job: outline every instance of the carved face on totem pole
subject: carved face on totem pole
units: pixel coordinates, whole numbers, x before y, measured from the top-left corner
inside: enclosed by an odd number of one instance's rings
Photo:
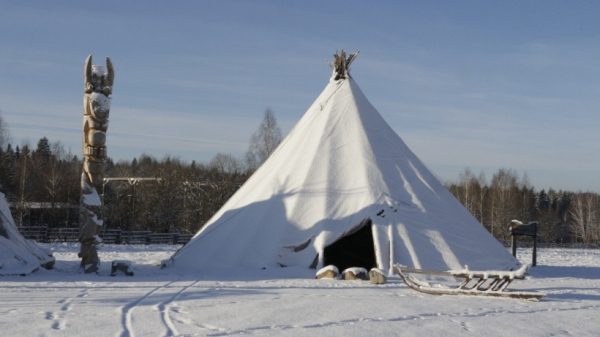
[[[106,156],[106,133],[108,125],[108,120],[110,108],[110,99],[114,78],[114,71],[110,58],[106,57],[106,68],[102,66],[92,64],[92,57],[90,54],[86,60],[84,70],[84,137],[83,141],[84,167],[84,172],[88,184],[93,185],[97,185],[102,177],[103,167]]]

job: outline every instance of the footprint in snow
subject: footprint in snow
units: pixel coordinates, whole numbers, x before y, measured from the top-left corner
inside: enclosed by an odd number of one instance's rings
[[[194,323],[190,320],[185,318],[175,318],[177,319],[173,319],[178,323],[188,325],[192,323]]]
[[[64,326],[63,322],[59,321],[54,321],[51,327],[55,330],[64,330],[65,327]]]

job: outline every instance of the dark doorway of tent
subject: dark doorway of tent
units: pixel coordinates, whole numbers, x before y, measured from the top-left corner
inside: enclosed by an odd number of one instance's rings
[[[353,229],[335,242],[325,247],[323,260],[324,266],[331,265],[335,265],[341,272],[347,268],[354,267],[361,267],[369,270],[376,266],[375,248],[374,247],[372,231],[372,220],[366,219]]]

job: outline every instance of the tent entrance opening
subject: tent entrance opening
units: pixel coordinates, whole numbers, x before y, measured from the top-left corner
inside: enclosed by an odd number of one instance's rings
[[[354,267],[362,267],[368,270],[376,266],[376,259],[371,226],[372,226],[371,220],[367,218],[358,229],[326,247],[324,251],[324,266],[330,265],[334,265],[341,271],[347,268]]]

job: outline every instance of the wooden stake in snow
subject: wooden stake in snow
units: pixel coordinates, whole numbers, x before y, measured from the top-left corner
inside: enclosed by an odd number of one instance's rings
[[[342,50],[334,54],[334,60],[332,66],[334,69],[334,78],[337,82],[337,80],[345,79],[351,77],[349,74],[349,67],[350,65],[358,55],[358,52],[346,56],[346,52],[342,49]]]
[[[79,255],[82,259],[81,266],[86,273],[96,272],[100,263],[97,253],[97,245],[100,241],[98,234],[103,222],[101,216],[101,201],[98,190],[101,185],[106,155],[106,133],[108,125],[108,119],[110,108],[110,99],[114,78],[114,70],[110,58],[106,57],[106,68],[92,64],[92,58],[90,54],[85,61],[84,73],[83,150],[84,164],[81,178],[80,221],[80,233],[79,240],[81,244]]]

